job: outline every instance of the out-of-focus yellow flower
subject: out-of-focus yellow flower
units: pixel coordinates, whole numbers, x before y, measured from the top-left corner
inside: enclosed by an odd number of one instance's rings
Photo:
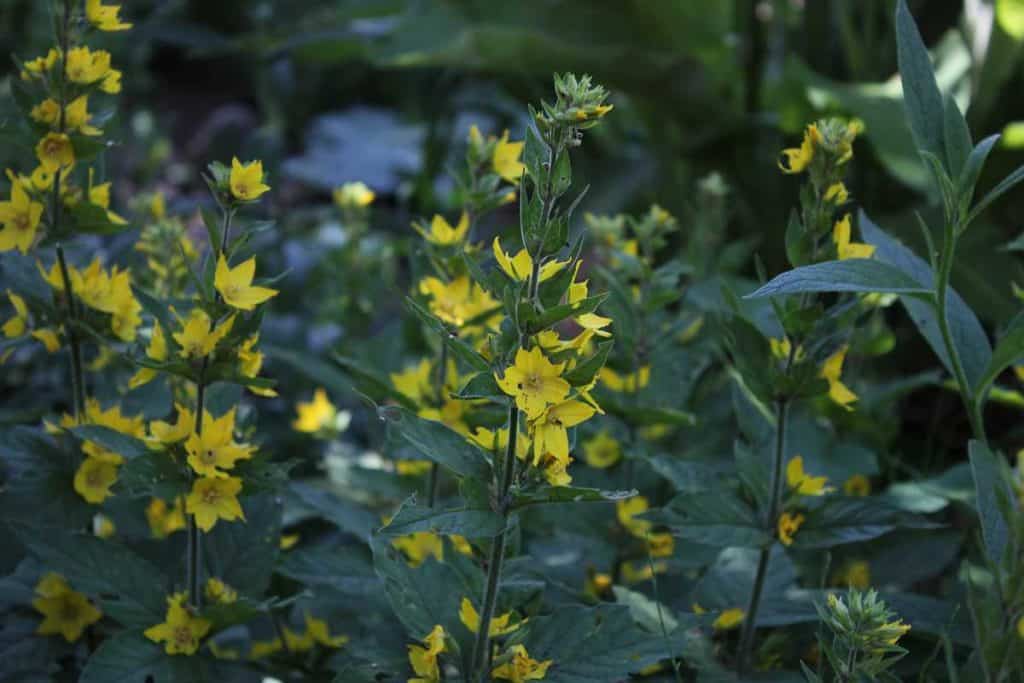
[[[854,474],[843,483],[843,490],[846,495],[851,496],[861,497],[870,495],[871,491],[871,482],[865,475],[859,474]]]
[[[422,531],[395,538],[391,541],[392,546],[403,552],[411,566],[417,567],[428,557],[432,557],[439,562],[443,560],[444,548],[442,537],[432,532]]]
[[[229,180],[231,194],[235,199],[243,201],[255,201],[271,188],[263,182],[264,175],[262,162],[258,160],[243,165],[237,158],[233,156]]]
[[[159,498],[152,498],[145,511],[146,518],[153,538],[164,538],[176,531],[183,530],[186,524],[181,499],[176,499],[173,507],[169,508],[164,500]]]
[[[871,579],[870,565],[866,562],[861,560],[856,560],[848,563],[839,571],[834,575],[833,580],[834,584],[862,590],[866,589],[870,587]]]
[[[853,410],[852,403],[858,399],[857,395],[846,386],[841,380],[842,369],[848,347],[843,346],[833,354],[824,362],[819,375],[827,381],[829,387],[828,394],[832,401],[847,410]]]
[[[539,661],[531,658],[523,645],[517,644],[510,647],[504,656],[511,655],[511,659],[493,669],[492,674],[493,678],[511,681],[513,683],[524,683],[528,681],[544,679],[548,668],[553,664],[552,660]]]
[[[845,184],[841,181],[834,183],[828,187],[823,197],[824,201],[833,203],[837,205],[845,204],[849,198],[849,194]]]
[[[518,629],[523,622],[519,621],[512,623],[512,619],[514,615],[511,611],[502,615],[491,618],[489,626],[488,633],[491,638],[503,636],[513,632]],[[480,617],[474,605],[467,597],[463,597],[460,604],[459,616],[460,620],[470,632],[475,633],[480,629]]]
[[[828,480],[826,476],[814,477],[807,474],[804,469],[802,456],[796,454],[788,463],[786,467],[786,475],[787,483],[797,494],[808,496],[820,496],[830,492],[834,489],[826,485]]]
[[[489,311],[495,311],[495,315],[482,322],[486,325],[492,325],[500,316],[498,309],[499,304],[488,292],[474,282],[467,275],[462,275],[447,283],[434,276],[427,276],[420,281],[418,287],[421,294],[430,297],[429,306],[430,311],[445,323],[462,329],[467,322]],[[480,328],[465,328],[464,332],[471,333]]]
[[[116,464],[93,457],[87,457],[78,468],[74,477],[73,484],[75,490],[83,499],[92,504],[99,504],[112,495],[110,489],[117,480],[118,468]]]
[[[149,423],[150,436],[161,444],[166,445],[181,442],[188,438],[193,432],[195,424],[195,416],[189,408],[179,403],[175,403],[177,415],[174,425],[162,420],[155,420]]]
[[[650,375],[651,369],[649,365],[644,365],[634,372],[626,374],[622,374],[606,366],[601,368],[598,376],[602,384],[610,390],[619,393],[625,392],[630,393],[634,393],[648,385],[650,380]]]
[[[168,351],[167,342],[161,325],[158,323],[153,326],[151,338],[146,348],[146,354],[147,358],[159,362],[163,362],[167,360],[168,356]],[[129,380],[129,388],[133,389],[142,386],[156,378],[158,371],[152,368],[144,367],[140,367]]]
[[[106,5],[102,4],[102,0],[86,0],[86,17],[90,24],[99,30],[107,32],[118,31],[123,31],[132,28],[132,24],[120,21],[119,13],[121,9],[121,5]]]
[[[185,604],[187,593],[178,593],[168,597],[167,602],[168,606],[164,622],[153,626],[145,630],[144,634],[150,640],[158,643],[165,642],[165,652],[169,655],[185,654],[192,655],[198,650],[201,640],[209,631],[212,625],[210,621],[194,615]]]
[[[457,224],[454,228],[441,214],[435,214],[431,221],[429,229],[416,222],[411,225],[427,242],[439,246],[451,246],[459,244],[463,241],[468,233],[470,225],[468,212],[463,211]]]
[[[82,594],[73,590],[61,576],[52,572],[45,575],[35,587],[35,597],[32,601],[33,607],[45,617],[35,632],[42,635],[61,635],[68,643],[77,641],[88,626],[100,620],[102,613]]]
[[[212,602],[224,604],[230,604],[236,602],[238,597],[237,591],[220,579],[215,577],[210,577],[207,580],[204,590],[205,596]]]
[[[777,523],[777,530],[779,539],[782,544],[786,546],[792,545],[793,541],[793,537],[802,525],[805,520],[805,516],[800,513],[795,513],[783,512],[779,517]]]
[[[737,607],[724,609],[712,623],[712,629],[720,631],[736,629],[745,619],[745,611]]]
[[[308,402],[300,402],[296,405],[297,417],[292,423],[292,428],[299,432],[310,433],[316,433],[322,430],[334,428],[338,412],[336,406],[328,399],[326,391],[322,388],[316,388],[312,401]]]
[[[363,208],[372,204],[375,199],[375,193],[366,185],[362,182],[350,182],[344,184],[333,191],[333,198],[336,205],[343,209]]]
[[[643,496],[633,496],[632,498],[616,501],[616,509],[617,517],[621,525],[628,530],[631,534],[640,538],[645,538],[653,526],[651,522],[644,519],[638,519],[637,516],[648,511],[649,505],[647,498]]]
[[[585,462],[592,467],[603,469],[610,467],[617,463],[622,458],[621,444],[606,431],[602,431],[582,444]]]
[[[524,142],[509,142],[509,131],[505,130],[502,136],[497,141],[494,149],[492,163],[494,171],[505,180],[510,183],[518,184],[526,166],[519,160],[524,146]]]
[[[40,56],[34,59],[24,62],[21,74],[21,79],[26,80],[42,76],[43,73],[48,71],[54,67],[60,58],[60,52],[55,48],[51,48],[45,56]]]

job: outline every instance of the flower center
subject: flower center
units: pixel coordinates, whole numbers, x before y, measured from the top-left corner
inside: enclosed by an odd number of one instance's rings
[[[13,218],[12,222],[15,230],[20,231],[24,231],[28,230],[30,222],[27,214],[18,214]]]
[[[238,195],[244,198],[249,195],[249,189],[247,184],[243,183],[238,183],[236,187],[236,191]]]
[[[220,500],[221,496],[220,492],[216,489],[207,489],[203,494],[202,498],[204,503],[210,505],[214,505]]]
[[[531,393],[539,393],[543,386],[544,382],[543,377],[535,373],[526,375],[520,387],[524,392]]]
[[[190,645],[192,640],[192,634],[188,626],[182,625],[174,628],[173,635],[174,642],[180,647],[182,647]]]
[[[64,621],[71,622],[76,621],[79,617],[79,612],[78,607],[69,601],[64,601],[61,607],[60,618]]]

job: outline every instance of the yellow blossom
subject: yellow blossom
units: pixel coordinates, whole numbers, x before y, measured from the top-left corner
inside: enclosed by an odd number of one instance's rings
[[[875,253],[875,246],[863,243],[851,242],[851,216],[848,212],[838,221],[834,224],[833,233],[833,241],[836,246],[838,258],[842,260],[849,259],[868,259]]]
[[[871,580],[870,566],[867,562],[860,560],[856,560],[850,562],[837,572],[833,579],[833,583],[862,590],[869,588]]]
[[[531,423],[534,444],[535,464],[542,455],[551,455],[559,459],[566,459],[569,455],[569,448],[568,429],[578,425],[592,417],[596,411],[589,405],[579,400],[570,400],[552,405],[539,417]]]
[[[116,525],[110,518],[102,514],[96,514],[93,519],[94,533],[97,537],[106,539],[114,536],[116,532]]]
[[[613,466],[621,459],[622,455],[620,443],[606,431],[602,431],[582,444],[585,462],[592,467],[603,469]]]
[[[234,315],[230,316],[223,322],[212,328],[212,322],[209,316],[200,308],[195,308],[191,312],[187,321],[182,321],[183,325],[181,331],[173,333],[172,337],[181,347],[180,355],[186,359],[192,358],[197,359],[205,357],[212,353],[218,344],[231,330],[234,320]]]
[[[523,622],[510,623],[514,615],[511,611],[500,616],[491,618],[489,626],[488,633],[491,638],[503,636],[513,632],[518,629]],[[474,605],[467,597],[463,597],[460,604],[459,616],[460,620],[470,632],[477,633],[480,628],[480,617]]]
[[[788,463],[786,467],[786,477],[788,486],[800,495],[811,496],[820,496],[832,491],[833,489],[827,486],[827,476],[813,477],[807,474],[804,469],[802,456],[796,454]]]
[[[847,189],[843,182],[839,181],[829,186],[826,191],[823,197],[824,201],[833,203],[839,205],[846,203],[850,197]]]
[[[483,427],[476,427],[474,433],[468,437],[473,442],[492,453],[504,453],[508,446],[509,432],[508,428],[500,428],[493,431]],[[530,449],[531,442],[527,435],[520,432],[517,436],[516,443],[516,457],[521,460],[525,459]]]
[[[305,636],[313,642],[327,648],[334,649],[341,647],[348,642],[349,638],[344,635],[331,636],[328,621],[314,617],[307,611],[304,616],[305,630]]]
[[[782,150],[782,157],[777,164],[784,173],[793,174],[803,172],[809,165],[814,157],[816,147],[822,144],[823,138],[815,123],[807,125],[800,148],[790,148]]]
[[[440,625],[436,625],[422,641],[422,645],[414,644],[408,646],[408,655],[410,663],[416,677],[408,679],[408,683],[437,683],[441,680],[439,667],[437,661],[438,655],[446,651],[444,628]]]
[[[37,122],[52,126],[58,125],[60,117],[60,106],[58,102],[51,98],[47,98],[39,104],[34,106],[30,112],[30,117]]]
[[[28,308],[23,298],[7,289],[7,296],[15,310],[15,315],[8,319],[1,328],[3,333],[6,338],[16,338],[21,336],[26,333],[28,322]]]
[[[51,572],[42,577],[36,586],[32,606],[45,617],[35,631],[41,635],[62,635],[67,642],[75,642],[80,638],[86,627],[100,620],[102,613],[82,594],[73,590],[61,576]]]
[[[102,0],[86,0],[86,17],[89,23],[101,31],[121,31],[130,29],[132,24],[122,22],[119,17],[121,5],[106,5],[102,4]]]
[[[791,342],[788,337],[783,337],[782,339],[770,338],[769,343],[770,349],[772,356],[778,360],[788,362],[791,354],[794,362],[799,362],[806,356],[803,347],[798,345],[795,351],[793,351]]]
[[[295,546],[300,541],[300,534],[281,534],[279,541],[279,548],[282,550],[288,550]]]
[[[648,511],[649,505],[647,498],[643,496],[635,496],[625,500],[616,501],[616,512],[619,523],[633,535],[642,538],[646,536],[653,526],[651,522],[643,519],[638,519],[637,516]]]
[[[312,402],[300,402],[296,405],[297,417],[292,423],[292,428],[299,432],[310,433],[316,433],[320,431],[333,428],[338,414],[336,406],[330,401],[325,390],[321,388],[316,388]]]
[[[524,683],[528,681],[545,679],[548,668],[552,665],[552,660],[539,661],[531,658],[524,645],[518,644],[510,647],[506,654],[512,656],[509,660],[493,669],[492,674],[493,678],[507,680],[513,683]]]
[[[644,364],[636,372],[625,374],[621,374],[606,366],[601,368],[598,376],[602,384],[612,391],[621,393],[622,392],[634,393],[648,385],[650,380],[650,366]]]
[[[569,383],[560,376],[566,363],[551,363],[539,348],[535,347],[528,351],[521,348],[517,350],[514,363],[506,369],[503,376],[494,375],[499,386],[507,395],[514,397],[517,405],[531,420],[540,416],[550,404],[559,403],[566,397],[570,389]]]
[[[398,373],[390,373],[390,379],[395,389],[419,406],[433,400],[434,393],[432,375],[432,366],[429,360],[423,359],[418,364],[409,367]]]
[[[841,380],[842,368],[848,348],[844,345],[825,361],[819,375],[827,381],[829,387],[828,394],[833,402],[848,410],[853,410],[851,404],[859,398]]]
[[[421,531],[395,538],[391,541],[392,546],[403,552],[411,567],[416,567],[423,563],[427,557],[432,557],[439,562],[443,560],[444,547],[442,537],[430,531]]]
[[[190,608],[185,605],[187,593],[178,593],[168,597],[167,601],[168,605],[164,622],[153,626],[145,630],[144,635],[151,641],[165,643],[165,652],[169,655],[185,654],[192,655],[198,650],[201,640],[209,631],[212,625],[209,621],[193,614]]]
[[[505,130],[502,136],[497,141],[494,149],[492,163],[494,171],[505,180],[510,183],[518,184],[526,166],[519,160],[524,146],[524,142],[509,142],[509,130]]]
[[[47,328],[32,330],[31,336],[41,342],[49,353],[56,353],[60,348],[60,343],[58,335],[54,330]]]
[[[151,338],[146,348],[146,357],[154,361],[163,362],[168,359],[168,350],[166,338],[161,325],[158,323],[153,326]],[[156,378],[158,371],[152,368],[140,367],[129,380],[129,388],[133,389],[142,386]]]
[[[871,483],[867,476],[860,474],[854,474],[843,483],[843,490],[846,495],[851,496],[861,497],[870,495],[871,491]]]
[[[606,337],[611,336],[611,333],[603,329],[612,323],[612,319],[590,312],[574,316],[574,321],[585,330],[593,331],[595,335]],[[582,262],[578,260],[573,277],[573,281],[568,290],[567,302],[571,305],[577,306],[588,297],[588,280],[576,281]]]
[[[233,438],[237,408],[233,408],[217,419],[207,411],[203,413],[201,433],[192,433],[186,441],[187,462],[196,473],[204,477],[229,478],[223,470],[232,470],[238,460],[250,459],[255,450],[252,445],[236,443]]]
[[[6,252],[16,248],[25,254],[34,242],[43,211],[43,204],[33,201],[20,182],[16,182],[10,172],[7,176],[12,179],[10,199],[0,202],[0,252]]]
[[[91,125],[90,121],[92,117],[88,110],[88,98],[85,94],[75,99],[66,106],[65,113],[65,125],[70,130],[76,130],[82,134],[88,136],[99,136],[103,131]]]
[[[90,203],[106,210],[107,219],[114,224],[123,225],[128,222],[122,217],[109,209],[111,201],[110,193],[111,183],[107,182],[99,184],[94,184],[93,180],[94,174],[94,169],[90,167],[88,175],[88,189],[87,196]]]
[[[121,92],[122,87],[121,83],[122,71],[110,67],[100,84],[100,90],[107,94],[117,94]]]
[[[350,182],[342,185],[334,190],[333,195],[334,202],[341,208],[362,208],[370,205],[375,200],[375,193],[362,182]]]
[[[716,618],[712,624],[713,630],[731,630],[736,628],[745,620],[745,611],[737,607],[724,609]]]
[[[103,426],[120,433],[140,439],[145,438],[145,426],[144,419],[141,415],[129,416],[122,413],[119,405],[115,404],[104,410],[98,400],[90,397],[86,402],[84,423]],[[105,448],[94,442],[86,440],[83,444],[83,451],[88,456],[117,465],[123,462],[122,455]]]
[[[241,491],[242,482],[239,478],[227,476],[225,477],[199,477],[193,484],[192,489],[186,500],[186,513],[194,515],[199,528],[208,533],[219,520],[232,521],[238,519],[246,519],[236,495]]]
[[[111,57],[108,51],[102,50],[91,51],[86,45],[69,49],[67,56],[65,69],[67,77],[72,82],[83,85],[90,85],[106,77],[111,68]]]
[[[777,529],[779,540],[783,545],[788,546],[793,543],[793,537],[805,521],[805,516],[800,513],[795,513],[783,512],[779,517],[777,523]]]
[[[254,333],[245,339],[236,351],[239,362],[239,373],[245,378],[257,378],[262,367],[264,357],[262,352],[255,348],[259,341],[259,333]],[[274,397],[278,395],[274,388],[250,385],[246,387],[254,394],[265,397]]]
[[[525,281],[531,276],[533,267],[533,259],[526,249],[522,249],[514,256],[510,256],[502,249],[499,238],[495,237],[492,246],[493,253],[501,270],[509,277],[517,281]],[[567,261],[553,260],[543,264],[539,270],[540,281],[544,282],[557,274],[567,265]]]
[[[647,535],[647,541],[650,554],[654,557],[669,557],[673,555],[675,546],[673,536],[669,533],[651,533]]]
[[[172,424],[162,420],[155,420],[149,423],[149,430],[152,437],[162,444],[171,444],[183,441],[192,434],[195,423],[194,415],[189,408],[181,404],[175,403],[177,414],[176,422]]]
[[[459,244],[464,240],[469,230],[470,225],[468,212],[462,211],[458,224],[454,227],[441,215],[435,214],[428,230],[417,222],[412,223],[412,227],[426,240],[430,243],[439,246],[451,246]]]
[[[51,48],[45,56],[41,56],[23,63],[24,70],[20,76],[25,80],[35,77],[41,76],[44,72],[48,71],[56,65],[60,58],[60,52],[55,48]]]
[[[216,268],[214,284],[217,290],[223,297],[226,303],[238,309],[249,311],[278,294],[277,290],[259,286],[252,286],[256,264],[253,256],[232,269],[228,265],[225,256],[221,254]]]
[[[497,310],[499,303],[485,290],[474,282],[466,275],[462,275],[447,283],[434,276],[427,276],[420,281],[418,287],[421,294],[430,297],[429,306],[430,311],[444,322],[455,327],[462,328],[466,322],[482,315],[490,310],[496,313],[483,323],[491,326],[501,316]],[[466,333],[475,331],[475,327],[465,329]]]
[[[229,180],[231,195],[236,199],[243,201],[253,201],[257,199],[263,194],[270,190],[269,186],[263,183],[263,169],[262,162],[258,160],[244,165],[234,156],[232,163]]]
[[[74,477],[73,483],[75,491],[86,501],[93,504],[101,503],[112,494],[110,489],[117,480],[118,465],[93,457],[87,457],[78,468]]]
[[[225,604],[233,603],[237,601],[238,595],[236,590],[218,578],[210,577],[207,580],[204,590],[205,595],[210,602]]]
[[[169,509],[166,502],[159,498],[152,498],[147,506],[145,514],[153,538],[164,538],[174,532],[185,528],[185,518],[180,498],[175,500],[174,506]]]

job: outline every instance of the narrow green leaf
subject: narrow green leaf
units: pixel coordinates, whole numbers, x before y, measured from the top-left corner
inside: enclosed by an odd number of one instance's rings
[[[428,328],[440,336],[443,343],[447,345],[454,355],[475,371],[485,371],[490,369],[490,365],[486,359],[478,353],[466,342],[451,332],[443,322],[411,298],[406,298],[407,305]]]
[[[947,96],[944,100],[944,139],[947,166],[950,177],[957,178],[965,166],[974,146],[968,126],[964,117],[952,96]]]
[[[377,532],[383,536],[392,537],[427,531],[443,535],[457,534],[470,538],[493,538],[505,530],[505,523],[501,516],[489,508],[475,508],[441,509],[424,507],[416,504],[415,494],[404,502],[389,523]]]
[[[470,443],[461,435],[439,422],[424,419],[405,409],[395,406],[385,406],[378,409],[378,414],[387,425],[389,433],[406,442],[424,457],[445,466],[460,476],[474,477],[486,481],[490,480],[491,469],[487,455],[483,450]]]
[[[899,0],[895,17],[898,65],[903,86],[904,106],[916,146],[920,150],[930,152],[939,159],[946,159],[943,120],[943,100],[935,78],[930,57],[905,0]]]
[[[1021,182],[1024,178],[1024,166],[1020,166],[1003,179],[1000,183],[986,194],[974,207],[971,211],[966,220],[966,224],[970,224],[979,215],[993,202]]]
[[[598,344],[596,352],[571,370],[563,378],[573,386],[585,386],[591,383],[593,379],[605,364],[614,344],[614,340],[609,340]]]
[[[791,294],[826,292],[848,292],[905,294],[925,297],[931,294],[930,288],[918,282],[897,268],[884,262],[868,259],[848,259],[803,266],[780,274],[754,292],[743,297],[748,299]]]
[[[639,494],[637,490],[602,490],[594,488],[578,487],[553,487],[545,486],[536,490],[519,492],[514,495],[513,508],[517,509],[533,505],[546,504],[587,502],[615,502],[628,499]]]
[[[989,364],[974,389],[975,396],[982,397],[990,386],[1001,373],[1024,356],[1024,312],[1014,318],[1005,334],[998,340],[993,351]]]
[[[986,555],[992,564],[997,565],[1001,562],[1008,541],[1009,527],[998,504],[998,489],[1002,489],[1011,495],[1002,476],[998,458],[983,442],[971,440],[968,445],[968,451],[975,488],[976,504],[980,522]]]
[[[1000,138],[1000,134],[993,134],[980,141],[970,152],[960,172],[958,180],[958,191],[961,198],[961,210],[965,211],[970,205],[978,179],[989,154]]]

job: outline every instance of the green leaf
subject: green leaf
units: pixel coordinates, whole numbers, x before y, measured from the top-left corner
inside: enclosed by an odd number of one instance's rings
[[[947,297],[948,316],[954,343],[958,351],[969,384],[976,387],[989,364],[992,353],[988,338],[976,316],[956,291],[951,289]],[[876,247],[875,258],[880,261],[891,264],[921,284],[934,283],[934,273],[927,263],[872,222],[862,210],[859,215],[858,224],[866,241]],[[954,373],[951,361],[944,345],[938,323],[936,308],[932,305],[909,297],[901,297],[901,302],[910,317],[950,374]]]
[[[210,659],[200,654],[192,656],[172,656],[165,653],[162,645],[149,640],[139,632],[126,631],[104,641],[88,660],[80,678],[80,683],[139,683],[146,680],[155,683],[190,683],[197,681],[232,680],[216,670],[230,666]]]
[[[348,546],[343,553],[331,545],[310,546],[301,546],[283,554],[276,571],[317,591],[326,589],[350,597],[380,596],[381,582],[375,573],[367,551]]]
[[[754,292],[745,296],[746,299],[803,293],[834,292],[890,293],[913,295],[925,297],[931,294],[931,288],[920,283],[892,265],[871,259],[847,259],[803,266],[780,274]]]
[[[678,626],[678,622],[672,615],[672,609],[656,601],[650,599],[641,593],[617,585],[612,587],[617,602],[627,606],[634,621],[637,625],[652,633],[659,633],[662,627],[669,632],[674,631]]]
[[[711,493],[681,494],[672,499],[660,512],[648,513],[645,517],[655,522],[667,525],[674,536],[702,544],[718,547],[761,547],[771,539],[765,530],[756,513],[748,504],[729,490]]]
[[[615,502],[628,499],[639,494],[637,490],[602,490],[594,488],[580,487],[558,487],[544,486],[536,490],[515,492],[513,499],[513,509],[518,509],[532,505],[562,503],[595,502]]]
[[[596,352],[585,360],[576,365],[573,369],[566,373],[563,378],[571,385],[576,387],[589,385],[604,366],[611,351],[614,346],[614,340],[608,340],[598,344]]]
[[[456,398],[466,400],[500,398],[508,397],[497,384],[493,372],[489,371],[474,374],[455,395]]]
[[[163,622],[166,608],[166,578],[159,569],[127,548],[94,536],[48,527],[43,534],[37,529],[20,525],[14,527],[15,533],[28,550],[40,560],[47,569],[61,573],[75,589],[98,599],[103,613],[129,627],[146,627]]]
[[[107,210],[100,206],[86,201],[80,201],[72,207],[69,212],[74,224],[74,232],[106,235],[129,229],[129,225],[122,223],[116,223],[110,220]]]
[[[493,538],[504,531],[505,523],[501,516],[490,509],[472,508],[446,509],[428,508],[416,504],[415,494],[403,503],[389,523],[377,533],[389,537],[406,535],[416,532],[428,531],[443,535],[457,534],[470,538]]]
[[[997,457],[983,441],[971,440],[968,445],[968,451],[975,488],[976,504],[980,521],[986,555],[991,563],[998,566],[1004,554],[1008,540],[1009,528],[998,503],[998,499],[1001,494],[1011,496],[1010,492],[1003,478]]]
[[[440,336],[443,343],[447,345],[454,355],[472,369],[479,372],[490,370],[490,363],[466,342],[455,334],[439,319],[426,309],[421,306],[413,299],[407,297],[406,301],[407,305],[428,328]]]
[[[379,526],[379,520],[371,512],[333,494],[328,490],[307,482],[296,481],[291,483],[287,493],[291,502],[299,507],[313,511],[342,530],[352,534],[365,542],[369,542],[374,530]]]
[[[405,409],[394,406],[385,406],[378,410],[379,417],[387,424],[389,435],[393,435],[411,446],[424,457],[449,469],[461,476],[474,477],[483,481],[490,481],[491,469],[486,452],[469,442],[461,435],[439,422],[424,419]]]
[[[946,163],[951,178],[957,178],[964,168],[974,145],[971,136],[967,123],[952,96],[947,96],[944,100],[944,141],[946,153]]]
[[[997,341],[987,368],[974,388],[974,396],[981,398],[995,380],[1004,370],[1017,362],[1024,354],[1024,314],[1020,314],[1011,321],[1008,331]]]
[[[961,199],[961,211],[968,209],[973,196],[977,181],[991,150],[999,140],[1001,136],[996,133],[980,141],[971,151],[960,172],[958,182],[958,192]]]
[[[964,224],[969,224],[989,206],[990,204],[1024,180],[1024,166],[1020,166],[1012,172],[986,194],[972,209]]]
[[[919,150],[932,153],[939,159],[946,159],[944,139],[943,110],[943,100],[935,78],[930,57],[905,0],[899,0],[895,16],[898,64],[903,87],[905,112],[916,144]]]
[[[77,437],[85,441],[91,441],[108,450],[118,454],[129,460],[137,457],[150,455],[154,452],[148,447],[144,441],[102,425],[80,425],[69,429]]]
[[[550,162],[551,151],[548,145],[544,142],[532,121],[526,127],[522,160],[531,178],[537,182],[546,175],[544,166]],[[526,225],[527,230],[534,226]]]
[[[245,522],[219,522],[210,532],[203,535],[203,552],[202,557],[208,576],[220,578],[240,592],[255,597],[262,596],[268,585],[279,550],[279,541],[281,525],[281,506],[271,495],[242,498],[242,504],[245,517]]]
[[[628,422],[637,426],[651,426],[660,425],[694,427],[697,423],[697,418],[693,414],[679,409],[653,406],[636,406],[625,404],[605,393],[601,399],[601,404],[607,411],[623,418]]]
[[[857,498],[829,496],[821,506],[808,511],[804,522],[794,537],[793,548],[824,548],[873,539],[899,528],[922,529],[937,528],[941,526],[930,522],[919,516],[907,512],[876,497]]]

